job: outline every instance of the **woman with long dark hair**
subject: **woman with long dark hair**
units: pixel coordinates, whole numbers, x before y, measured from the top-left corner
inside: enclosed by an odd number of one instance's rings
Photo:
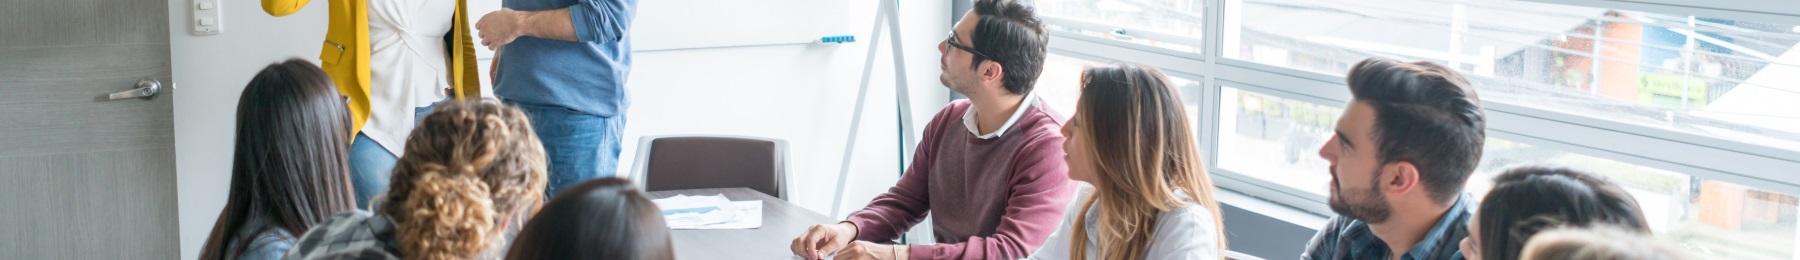
[[[514,260],[587,259],[674,260],[670,231],[657,206],[642,192],[625,179],[605,178],[585,182],[560,191],[521,231],[509,251],[507,259]]]
[[[1475,216],[1469,223],[1469,234],[1460,245],[1466,260],[1492,259],[1505,260],[1518,259],[1527,241],[1541,231],[1561,227],[1586,227],[1601,224],[1615,226],[1638,235],[1650,235],[1650,230],[1637,202],[1622,188],[1594,174],[1566,168],[1543,166],[1527,166],[1509,169],[1495,177],[1494,186],[1484,198]]]
[[[1179,93],[1167,77],[1156,68],[1123,63],[1115,63],[1107,66],[1090,66],[1083,72],[1081,93],[1074,116],[1063,125],[1064,143],[1070,178],[1094,186],[1067,214],[1062,226],[1031,259],[1221,259],[1225,241],[1219,205],[1214,199],[1213,185],[1207,172]]]
[[[201,252],[201,259],[279,259],[292,247],[295,235],[305,232],[338,211],[355,208],[348,171],[346,153],[351,126],[348,114],[329,77],[315,65],[301,59],[291,59],[265,68],[254,77],[241,94],[239,102],[232,172],[227,202]]]

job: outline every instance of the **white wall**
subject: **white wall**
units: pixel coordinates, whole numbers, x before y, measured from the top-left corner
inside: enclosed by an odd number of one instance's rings
[[[848,23],[860,42],[840,45],[791,45],[639,52],[628,86],[634,104],[629,112],[621,174],[631,169],[638,137],[649,135],[680,134],[731,134],[781,138],[790,141],[792,201],[817,212],[828,212],[848,128],[876,1],[852,3]],[[326,1],[315,1],[299,13],[281,18],[268,17],[255,2],[222,1],[224,33],[198,37],[187,33],[188,0],[170,0],[171,41],[175,94],[180,239],[183,259],[194,259],[224,202],[229,177],[235,109],[238,95],[253,73],[270,63],[291,57],[315,58],[325,30]],[[892,64],[885,46],[878,59],[858,146],[844,211],[855,210],[891,185],[897,177]],[[947,1],[903,1],[901,13],[916,133],[946,102],[947,92],[938,82],[938,53],[935,48],[950,26]],[[470,6],[474,9],[492,9],[497,7]]]
[[[868,34],[876,0],[851,5],[850,23],[860,42],[840,45],[789,45],[639,52],[629,86],[634,102],[628,114],[624,158],[635,158],[637,138],[648,135],[677,134],[726,134],[771,137],[789,140],[791,201],[817,212],[829,212],[869,40]],[[846,192],[842,214],[859,208],[892,185],[899,174],[893,70],[889,41],[884,38],[879,51],[855,154],[851,182]],[[950,26],[947,1],[905,1],[901,9],[903,49],[906,53],[915,135],[948,100],[948,90],[938,82],[939,67],[937,45]],[[621,162],[621,174],[629,173],[632,161]]]

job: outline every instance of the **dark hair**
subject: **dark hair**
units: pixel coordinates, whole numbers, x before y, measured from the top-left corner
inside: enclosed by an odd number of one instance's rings
[[[1035,7],[1020,0],[977,0],[973,5],[973,11],[979,19],[971,36],[972,44],[974,49],[989,56],[1002,65],[1004,86],[1011,94],[1024,94],[1033,90],[1035,83],[1041,74],[1043,65],[1046,58],[1048,37],[1042,20],[1035,16]],[[978,65],[981,58],[976,56],[973,61]]]
[[[508,253],[507,259],[518,260],[549,259],[674,259],[670,232],[657,206],[642,192],[625,179],[605,178],[584,182],[562,191],[523,227]]]
[[[268,65],[256,75],[244,89],[239,99],[232,173],[227,201],[201,252],[201,259],[236,259],[258,234],[279,230],[297,237],[338,211],[356,208],[349,179],[346,153],[348,148],[351,124],[345,105],[327,74],[318,67],[300,58]]]
[[[1595,175],[1566,168],[1541,166],[1526,166],[1511,169],[1494,178],[1494,187],[1483,200],[1478,211],[1479,242],[1483,259],[1517,259],[1529,238],[1541,231],[1563,226],[1584,227],[1599,224],[1618,226],[1640,234],[1649,234],[1649,228],[1635,200],[1620,187]]]
[[[492,102],[467,100],[446,102],[434,109],[414,130],[405,143],[405,153],[397,162],[381,213],[394,218],[397,248],[408,259],[467,259],[482,253],[492,245],[493,227],[512,213],[531,214],[539,206],[547,183],[545,153],[525,114],[516,108]]]
[[[1475,91],[1462,76],[1448,68],[1426,61],[1408,63],[1377,57],[1364,60],[1352,67],[1347,77],[1347,83],[1355,100],[1371,106],[1375,109],[1375,125],[1370,135],[1379,141],[1378,158],[1383,165],[1401,161],[1411,162],[1417,167],[1425,189],[1433,199],[1443,204],[1452,203],[1480,161],[1485,139],[1485,116]]]

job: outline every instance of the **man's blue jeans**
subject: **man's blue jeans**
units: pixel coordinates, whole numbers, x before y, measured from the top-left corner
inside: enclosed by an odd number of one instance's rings
[[[556,106],[521,103],[508,100],[507,104],[518,107],[526,113],[538,138],[542,141],[548,161],[549,181],[548,179],[547,196],[553,196],[563,188],[593,179],[616,176],[625,122],[625,115],[621,114],[610,117],[587,114]]]

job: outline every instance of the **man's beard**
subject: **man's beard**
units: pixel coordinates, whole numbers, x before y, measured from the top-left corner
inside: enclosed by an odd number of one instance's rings
[[[1385,194],[1379,191],[1379,178],[1371,179],[1369,188],[1360,193],[1349,193],[1342,187],[1336,173],[1336,167],[1331,168],[1333,179],[1333,184],[1337,189],[1336,193],[1328,199],[1328,204],[1332,211],[1343,216],[1373,224],[1379,224],[1385,222],[1392,216],[1393,210],[1386,202]],[[1356,199],[1351,198],[1351,194],[1362,194]]]

